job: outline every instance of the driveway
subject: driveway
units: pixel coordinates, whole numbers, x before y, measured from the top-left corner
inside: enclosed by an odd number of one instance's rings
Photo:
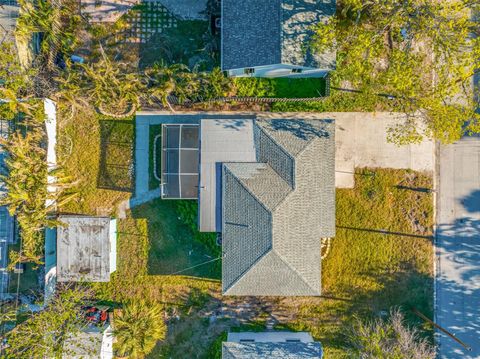
[[[440,152],[439,193],[437,206],[436,281],[435,287],[436,291],[436,323],[452,333],[459,339],[471,347],[471,351],[467,350],[451,338],[441,332],[437,333],[437,341],[439,348],[439,357],[451,359],[460,358],[480,358],[480,137],[466,137],[453,145],[441,147]]]
[[[388,130],[404,122],[405,118],[402,114],[386,112],[370,113],[348,112],[339,112],[335,113],[325,113],[326,118],[333,118],[336,122],[336,188],[354,188],[354,177],[353,173],[356,168],[368,167],[379,168],[410,169],[417,171],[433,173],[435,168],[435,145],[433,141],[426,139],[417,144],[398,146],[387,141]]]

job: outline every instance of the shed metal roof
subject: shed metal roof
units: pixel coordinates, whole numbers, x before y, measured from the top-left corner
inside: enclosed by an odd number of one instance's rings
[[[85,281],[104,282],[110,280],[110,223],[111,219],[107,217],[95,217],[83,216],[61,215],[58,220],[66,225],[58,226],[57,231],[57,282],[74,281]]]

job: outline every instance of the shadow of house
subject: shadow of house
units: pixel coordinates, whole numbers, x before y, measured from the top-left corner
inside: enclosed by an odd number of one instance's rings
[[[332,135],[327,128],[330,124],[334,124],[334,120],[323,120],[324,124],[321,126],[314,126],[311,122],[297,119],[294,121],[287,119],[280,119],[276,120],[272,120],[271,125],[274,131],[285,131],[302,140],[310,140],[313,138],[328,138]]]
[[[148,266],[147,273],[150,275],[175,275],[199,277],[203,278],[216,279],[220,278],[220,261],[212,261],[214,258],[204,244],[201,243],[195,239],[191,228],[182,221],[178,214],[175,201],[157,199],[145,205],[141,205],[132,209],[132,216],[137,219],[146,219],[148,224],[147,232],[149,245],[148,256]]]
[[[133,176],[133,171],[134,165],[133,161],[134,141],[134,121],[104,120],[100,122],[100,159],[99,170],[97,180],[97,187],[103,189],[110,189],[119,191],[132,192],[134,183]]]

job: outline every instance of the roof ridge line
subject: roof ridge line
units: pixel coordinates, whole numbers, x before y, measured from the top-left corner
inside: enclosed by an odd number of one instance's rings
[[[257,125],[257,118],[256,120],[255,118],[254,123],[259,129],[261,131],[270,139],[274,142],[274,144],[278,146],[279,149],[293,161],[294,168],[293,179],[293,186],[290,186],[287,181],[284,180],[287,184],[288,186],[292,188],[292,190],[295,190],[296,180],[296,175],[295,171],[296,167],[296,159],[286,150],[284,146],[283,146],[274,138],[263,128],[261,126]],[[273,170],[278,175],[283,179],[283,177],[271,166],[270,166]]]
[[[257,125],[258,128],[268,137],[279,147],[282,151],[283,152],[295,162],[295,157],[294,157],[286,150],[284,146],[283,146],[262,127]],[[255,123],[256,125],[257,121],[270,121],[275,119],[261,120],[255,119]]]
[[[291,190],[276,206],[271,209],[267,208],[265,204],[254,193],[247,187],[245,183],[241,182],[243,181],[237,177],[232,171],[228,169],[230,173],[243,188],[264,208],[271,214],[273,219],[273,214],[280,204],[284,203],[285,199],[293,192],[294,192],[294,189],[289,186],[287,181],[284,180],[275,170],[271,165],[265,162],[225,162],[224,165],[227,165],[231,163],[236,164],[263,164],[269,166],[273,171],[274,172],[280,177],[282,181],[286,183],[289,188],[291,188]]]
[[[318,290],[312,287],[305,279],[295,268],[290,265],[288,261],[287,261],[276,251],[275,250],[273,246],[273,240],[272,242],[272,252],[296,274],[301,279],[303,283],[307,285],[312,291],[317,292],[318,292]]]
[[[273,245],[272,245],[269,250],[268,250],[264,253],[256,260],[254,261],[250,267],[245,270],[231,283],[229,287],[224,290],[224,294],[226,294],[228,290],[232,289],[241,279],[245,273],[249,272],[252,268],[253,267],[267,255],[273,251]]]

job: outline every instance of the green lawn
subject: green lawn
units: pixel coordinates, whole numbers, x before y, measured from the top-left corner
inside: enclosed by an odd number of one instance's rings
[[[322,264],[322,276],[323,298],[306,297],[300,298],[279,298],[272,308],[273,312],[284,314],[291,317],[280,322],[276,329],[306,331],[310,332],[324,347],[326,358],[349,358],[344,333],[355,317],[367,319],[377,316],[395,306],[400,306],[405,314],[409,324],[423,330],[423,334],[432,339],[434,330],[411,313],[410,308],[415,307],[429,317],[433,317],[433,291],[432,204],[432,195],[415,189],[431,188],[432,182],[430,177],[409,171],[397,170],[357,170],[356,179],[356,188],[352,190],[345,189],[337,190],[337,231],[329,254]],[[218,355],[220,348],[221,335],[211,348]],[[406,187],[413,189],[400,189]]]
[[[62,108],[60,103],[58,115],[58,141],[57,145],[58,161],[75,182],[78,195],[75,200],[62,207],[62,211],[71,213],[94,214],[115,214],[118,203],[130,197],[130,193],[132,189],[134,128],[134,117],[123,120],[113,120],[97,115],[93,110],[83,109],[77,112],[75,117],[71,118],[67,110]]]
[[[186,269],[211,260],[218,257],[217,253],[211,251],[196,238],[195,233],[190,226],[186,225],[180,214],[177,210],[178,201],[157,199],[146,205],[135,207],[132,212],[132,216],[137,219],[146,219],[148,224],[148,238],[149,242],[148,263],[148,274],[157,275],[166,275],[180,272],[185,275],[219,279],[220,277],[219,266],[211,263],[186,270]]]
[[[326,80],[323,78],[275,78],[271,79],[265,78],[245,77],[247,78],[238,78],[234,79],[234,83],[236,96],[281,98],[303,98],[320,97],[325,95]]]
[[[401,306],[410,324],[424,330],[425,335],[432,337],[432,329],[411,314],[410,308],[414,306],[431,318],[433,312],[432,211],[432,195],[422,189],[432,187],[431,177],[410,171],[396,170],[365,170],[357,170],[355,190],[337,190],[337,233],[332,242],[331,251],[322,264],[323,299],[315,297],[260,299],[271,311],[285,317],[279,324],[278,329],[302,330],[311,332],[315,339],[321,341],[328,358],[349,358],[343,333],[355,317],[372,318],[394,306]],[[202,262],[215,256],[192,229],[191,222],[178,213],[178,202],[157,200],[136,208],[128,219],[119,221],[118,269],[110,282],[96,285],[98,297],[113,302],[123,302],[133,297],[143,297],[163,302],[168,313],[180,313],[181,319],[170,324],[167,342],[158,345],[151,357],[206,358],[212,357],[212,346],[219,348],[217,337],[236,325],[232,322],[219,320],[212,324],[199,311],[221,302],[223,306],[236,306],[235,298],[221,297],[219,281],[208,278],[219,278],[219,261],[195,268],[177,275],[167,275]],[[265,318],[260,316],[252,319],[253,324]]]

